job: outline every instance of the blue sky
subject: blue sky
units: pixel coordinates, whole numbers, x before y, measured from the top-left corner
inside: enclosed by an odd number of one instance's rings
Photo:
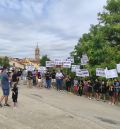
[[[103,7],[106,3],[106,0],[0,0],[0,55],[5,55],[9,56],[22,58],[25,57],[34,57],[34,49],[38,43],[39,47],[41,51],[41,55],[47,54],[48,56],[52,58],[63,57],[63,58],[69,56],[69,54],[74,48],[74,47],[82,34],[88,32],[91,24],[96,24],[98,23],[97,18],[97,13],[103,11]]]

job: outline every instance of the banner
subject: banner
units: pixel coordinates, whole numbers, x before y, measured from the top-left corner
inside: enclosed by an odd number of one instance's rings
[[[80,69],[80,65],[72,65],[71,70],[72,72],[76,72],[76,69]]]
[[[88,61],[82,58],[81,59],[81,65],[85,65],[89,62]]]
[[[113,69],[109,70],[105,70],[106,76],[107,79],[114,78],[118,77],[118,74],[116,69]]]
[[[38,68],[38,72],[45,73],[46,71],[46,67],[42,66],[41,66]]]
[[[105,69],[101,68],[96,68],[96,76],[105,77],[106,77]]]
[[[71,61],[64,61],[63,64],[63,68],[71,68]]]
[[[76,76],[83,77],[89,77],[89,71],[86,69],[79,69],[77,70],[76,71]]]
[[[89,60],[87,55],[85,54],[83,55],[82,56],[81,61],[81,65],[86,65],[87,64]]]
[[[117,72],[120,73],[120,64],[117,64]]]
[[[74,63],[74,57],[69,57],[65,60],[67,61],[71,61],[71,63]]]
[[[87,61],[88,63],[89,60],[87,54],[83,54],[82,57],[82,59]]]
[[[33,65],[29,64],[25,66],[26,70],[29,71],[34,71],[35,69],[35,67]]]
[[[57,59],[54,59],[54,63],[56,66],[59,65],[61,65],[59,66],[63,65],[63,60],[59,58],[55,58]]]
[[[46,61],[46,67],[50,68],[48,67],[54,67],[55,63],[54,65],[54,61]]]

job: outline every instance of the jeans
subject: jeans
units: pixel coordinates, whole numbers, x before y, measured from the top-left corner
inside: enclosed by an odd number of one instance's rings
[[[57,90],[62,90],[62,79],[56,79],[57,86]]]
[[[51,80],[46,80],[47,88],[49,89],[51,86]]]

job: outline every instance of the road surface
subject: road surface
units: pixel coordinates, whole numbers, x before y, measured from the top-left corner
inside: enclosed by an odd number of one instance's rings
[[[19,87],[19,93],[18,104],[17,108],[14,108],[12,103],[11,96],[9,98],[9,102],[11,105],[11,107],[4,107],[0,108],[0,129],[120,129],[120,108],[119,106],[115,106],[109,105],[106,101],[106,103],[93,100],[88,100],[87,98],[83,97],[76,96],[71,93],[62,92],[58,92],[54,89],[49,90],[45,89],[34,88],[30,89],[25,85],[20,84]],[[2,94],[0,91],[0,95]]]

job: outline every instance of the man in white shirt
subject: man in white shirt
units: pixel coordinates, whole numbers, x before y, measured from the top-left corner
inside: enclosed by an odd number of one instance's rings
[[[57,90],[62,90],[62,83],[64,76],[62,73],[62,71],[61,73],[59,69],[58,72],[56,74],[56,80],[57,86]]]

